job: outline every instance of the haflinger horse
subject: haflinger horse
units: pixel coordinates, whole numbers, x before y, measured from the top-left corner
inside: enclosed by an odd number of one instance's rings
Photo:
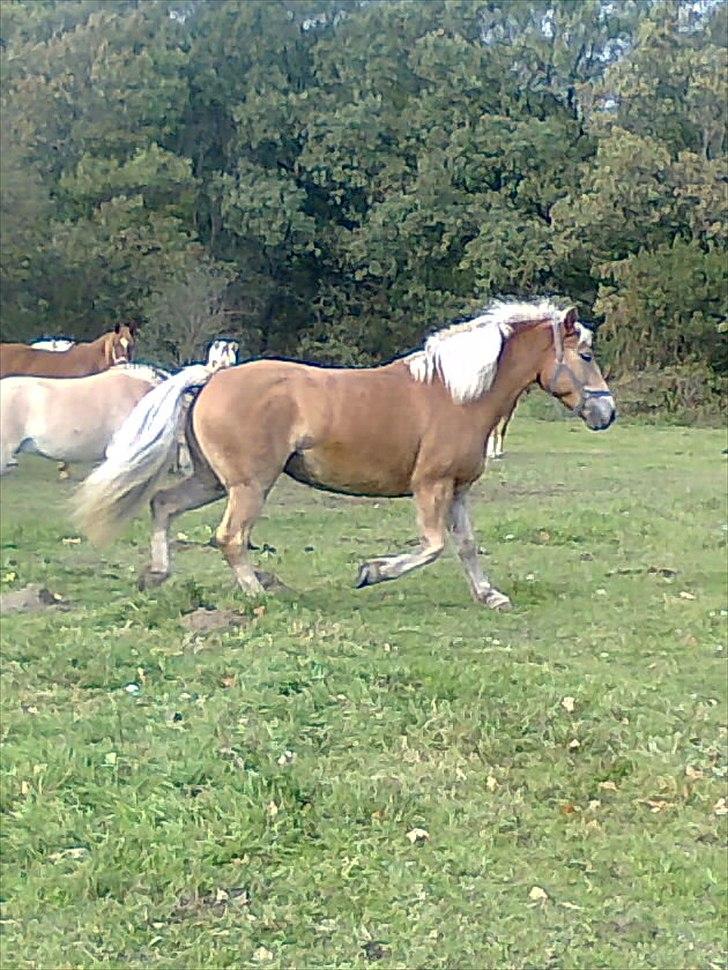
[[[536,385],[530,385],[515,402],[509,413],[500,419],[489,436],[486,446],[486,458],[502,459],[504,455],[504,442],[509,427],[519,403]],[[576,325],[579,335],[579,352],[589,354],[593,345],[593,331],[577,321]]]
[[[67,462],[98,462],[103,460],[109,443],[142,398],[169,375],[146,365],[119,365],[98,374],[77,378],[45,378],[22,376],[0,379],[0,476],[18,464],[16,456],[21,453],[32,453],[61,462],[67,478],[68,474]]]
[[[131,362],[133,358],[136,332],[135,325],[117,324],[114,329],[90,343],[77,343],[62,351],[41,349],[18,343],[0,343],[0,378],[12,376],[61,377],[82,377],[101,372],[117,364]]]
[[[158,584],[170,575],[169,528],[173,517],[227,495],[227,506],[216,535],[217,543],[244,592],[259,595],[263,588],[248,558],[249,536],[275,480],[284,472],[299,482],[338,493],[383,497],[413,496],[417,510],[421,543],[417,551],[379,556],[362,563],[356,585],[362,587],[394,579],[437,560],[451,536],[477,602],[494,609],[508,609],[511,601],[494,587],[481,569],[467,505],[468,491],[484,470],[486,441],[499,419],[508,414],[525,387],[535,382],[577,414],[592,431],[609,428],[616,416],[614,400],[590,351],[581,350],[576,310],[559,311],[552,303],[493,305],[483,316],[432,335],[421,350],[374,368],[335,369],[282,360],[258,360],[214,373],[191,366],[152,392],[137,407],[102,464],[81,485],[75,497],[75,518],[92,541],[110,540],[150,498],[152,518],[151,562],[139,581],[142,586]],[[157,492],[175,437],[185,389],[204,383],[185,421],[194,470],[190,478]]]

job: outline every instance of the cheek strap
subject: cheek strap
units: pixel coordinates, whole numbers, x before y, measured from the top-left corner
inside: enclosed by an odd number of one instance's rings
[[[562,373],[567,374],[576,386],[581,396],[581,400],[577,408],[572,409],[577,415],[581,414],[589,399],[611,397],[611,392],[607,389],[592,389],[583,384],[569,366],[564,361],[564,349],[560,326],[560,322],[552,319],[552,325],[554,348],[557,365],[547,387],[548,392],[557,399],[563,399],[569,392],[556,392],[556,384]]]

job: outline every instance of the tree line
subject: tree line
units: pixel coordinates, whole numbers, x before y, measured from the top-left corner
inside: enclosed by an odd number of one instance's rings
[[[710,0],[234,0],[16,0],[0,5],[2,59],[0,308],[3,338],[25,340],[45,333],[92,337],[119,320],[142,320],[144,352],[170,363],[191,359],[212,335],[237,336],[249,354],[278,353],[346,364],[380,360],[416,344],[425,332],[467,314],[497,295],[568,297],[598,329],[600,347],[614,371],[699,372],[701,381],[719,381],[726,376],[726,5]]]

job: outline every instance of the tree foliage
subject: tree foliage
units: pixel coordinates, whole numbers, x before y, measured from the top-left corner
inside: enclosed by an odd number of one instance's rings
[[[225,331],[240,337],[251,352],[298,353],[346,362],[380,359],[414,344],[426,330],[474,309],[492,295],[566,294],[599,326],[615,366],[677,365],[696,360],[724,372],[726,178],[725,156],[726,7],[711,0],[579,0],[229,0],[17,0],[2,4],[2,325],[8,339],[64,332],[83,338],[124,317],[146,317],[148,347],[172,362],[195,355],[224,310]]]

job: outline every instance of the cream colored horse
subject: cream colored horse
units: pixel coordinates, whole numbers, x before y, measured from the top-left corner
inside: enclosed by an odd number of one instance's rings
[[[334,369],[276,360],[261,360],[217,372],[198,395],[187,419],[187,435],[195,471],[189,479],[156,492],[175,441],[184,390],[204,379],[199,369],[177,375],[178,384],[155,389],[135,411],[134,427],[121,430],[115,451],[81,486],[76,497],[76,519],[94,541],[109,540],[152,497],[152,561],[140,581],[145,585],[163,582],[170,574],[169,529],[171,520],[185,510],[201,507],[227,494],[227,508],[217,532],[217,543],[245,593],[259,594],[263,588],[248,558],[249,536],[273,484],[282,472],[315,487],[348,494],[391,497],[413,495],[417,509],[421,542],[417,551],[378,556],[363,563],[356,583],[359,587],[395,579],[440,557],[449,534],[465,570],[474,599],[490,608],[505,609],[511,604],[482,571],[467,506],[468,491],[484,470],[487,437],[527,386],[535,382],[580,416],[591,430],[606,430],[616,418],[614,401],[590,352],[581,350],[575,310],[561,312],[551,304],[497,304],[480,318],[433,335],[421,351],[376,368]]]
[[[99,374],[78,378],[9,377],[0,380],[0,476],[17,464],[16,455],[27,452],[65,463],[101,461],[114,434],[123,424],[138,402],[166,376],[148,366],[120,365]]]

